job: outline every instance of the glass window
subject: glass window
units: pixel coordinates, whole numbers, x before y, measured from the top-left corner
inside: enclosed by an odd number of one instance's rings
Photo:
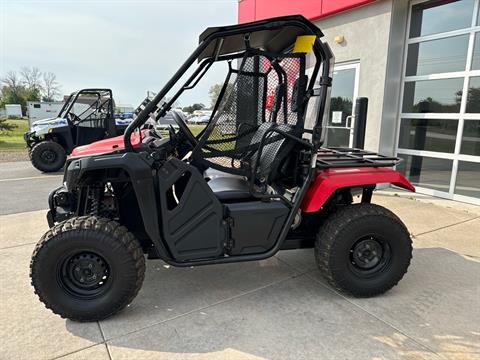
[[[432,189],[445,192],[449,192],[449,187],[453,160],[451,160],[409,155],[398,155],[405,160],[397,166],[397,170],[404,174],[414,185]]]
[[[464,124],[463,131],[461,147],[461,154],[472,155],[480,156],[480,120],[464,120]]]
[[[455,1],[447,0],[433,0],[412,6],[412,11],[410,31],[410,38],[455,30],[470,27],[471,25],[474,4],[474,0],[459,0]]]
[[[480,32],[479,32],[475,34],[475,39],[473,55],[472,63],[471,68],[473,70],[479,70],[480,68]]]
[[[480,113],[480,77],[471,77],[469,80],[468,94],[467,99],[466,112],[469,113]]]
[[[423,75],[438,73],[460,71],[464,71],[466,64],[469,35],[463,35],[437,40],[427,41],[419,43],[410,44],[408,50],[406,76]]]
[[[455,193],[457,194],[479,198],[480,198],[480,163],[468,162],[463,161],[459,161],[456,181],[455,188]]]
[[[334,126],[339,126],[346,127],[346,120],[348,116],[352,115],[355,81],[356,69],[346,69],[334,71],[331,91],[330,112],[329,125]]]
[[[453,153],[455,148],[455,144],[458,122],[457,120],[435,119],[402,119],[401,123],[399,141],[399,147],[409,149],[433,151]]]
[[[430,80],[411,82],[405,82],[403,106],[403,113],[455,113],[460,111],[460,105],[464,78],[454,78],[452,79]]]

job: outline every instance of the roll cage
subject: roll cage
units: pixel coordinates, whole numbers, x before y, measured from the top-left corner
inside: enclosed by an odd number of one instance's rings
[[[101,88],[87,88],[71,93],[68,98],[65,102],[60,111],[57,117],[65,118],[72,111],[75,104],[81,97],[91,97],[96,99],[90,103],[87,109],[86,109],[76,116],[82,120],[88,120],[89,115],[97,112],[100,110],[105,110],[107,114],[113,114],[114,111],[113,94],[111,89]]]
[[[241,59],[249,49],[262,49],[264,54],[275,54],[288,52],[293,46],[297,37],[303,35],[312,35],[316,37],[312,47],[312,52],[315,58],[313,70],[307,89],[308,96],[318,96],[318,110],[314,122],[308,131],[311,135],[311,147],[313,155],[322,143],[322,123],[324,115],[328,113],[327,109],[327,100],[329,96],[331,83],[331,72],[333,68],[333,55],[328,45],[320,40],[324,33],[301,15],[293,15],[231,26],[207,28],[200,36],[199,45],[162,89],[145,107],[128,127],[124,136],[125,147],[126,151],[134,151],[130,139],[133,131],[143,125],[152,114],[158,119],[165,115],[183,92],[194,87],[200,80],[214,62],[225,60]],[[165,103],[159,104],[195,61],[199,62],[198,67],[179,90]],[[314,88],[320,69],[321,75],[318,88]],[[310,142],[296,138],[305,145]],[[202,132],[199,137],[203,136]]]

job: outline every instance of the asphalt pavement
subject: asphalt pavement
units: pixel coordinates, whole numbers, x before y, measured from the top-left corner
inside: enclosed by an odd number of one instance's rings
[[[52,173],[46,174],[39,171],[32,166],[30,162],[26,161],[21,161],[17,162],[6,162],[0,163],[0,215],[4,215],[44,209],[48,208],[48,203],[47,201],[50,191],[62,184],[63,172]]]

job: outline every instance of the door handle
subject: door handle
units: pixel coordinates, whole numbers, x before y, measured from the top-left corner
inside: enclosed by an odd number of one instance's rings
[[[352,129],[352,122],[354,119],[354,115],[351,115],[346,117],[346,126],[344,127],[351,129]]]

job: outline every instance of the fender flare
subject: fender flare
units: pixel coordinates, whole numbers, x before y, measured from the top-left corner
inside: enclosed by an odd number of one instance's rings
[[[159,227],[157,197],[154,179],[152,175],[152,160],[147,158],[143,153],[126,152],[128,153],[108,154],[98,156],[94,156],[71,158],[64,176],[64,180],[69,191],[78,184],[79,180],[89,173],[96,170],[121,169],[125,171],[130,178],[138,203],[141,215],[147,235],[149,236],[156,249],[166,254],[169,254],[164,246]]]
[[[389,168],[360,167],[356,168],[334,168],[319,170],[316,175],[315,179],[310,186],[302,202],[301,207],[302,211],[306,213],[316,212],[320,209],[334,192],[338,189],[352,187],[362,187],[385,183],[389,183],[393,185],[410,191],[415,192],[414,186],[399,172]]]

